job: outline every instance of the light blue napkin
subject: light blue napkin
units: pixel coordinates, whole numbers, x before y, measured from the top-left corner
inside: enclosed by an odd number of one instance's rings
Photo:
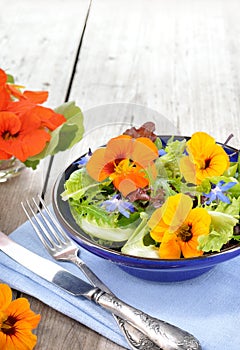
[[[240,350],[240,256],[221,264],[207,273],[197,278],[182,282],[166,283],[152,282],[139,279],[128,274],[112,263],[101,258],[96,257],[82,248],[81,257],[113,292],[124,301],[158,318],[174,324],[188,331],[198,338],[202,345],[203,350]],[[33,296],[55,309],[89,327],[123,347],[129,348],[111,315],[95,304],[83,298],[74,297],[50,284],[13,261],[0,251],[0,280],[13,288]],[[30,223],[27,222],[10,235],[12,239],[45,258],[51,259],[36,236]],[[69,263],[60,263],[67,269],[85,279],[77,267]]]

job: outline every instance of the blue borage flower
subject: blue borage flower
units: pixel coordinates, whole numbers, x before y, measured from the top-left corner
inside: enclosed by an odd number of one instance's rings
[[[210,192],[208,194],[204,193],[202,194],[208,199],[206,202],[207,205],[216,200],[221,200],[221,201],[226,203],[229,204],[231,203],[229,198],[225,195],[222,193],[227,191],[235,185],[236,185],[237,182],[230,182],[226,183],[222,180],[215,185],[216,184],[212,184],[212,188]]]
[[[160,157],[167,154],[167,153],[164,149],[160,149],[159,151],[158,149],[158,153]]]
[[[89,149],[88,153],[84,156],[80,158],[81,159],[77,161],[73,164],[76,164],[79,168],[85,166],[92,155],[92,152],[90,148]]]
[[[117,194],[112,197],[112,198],[101,203],[101,207],[102,206],[109,212],[119,211],[122,215],[128,218],[130,217],[130,215],[129,210],[131,213],[135,210],[133,205],[131,203],[121,199],[121,195],[119,194]]]

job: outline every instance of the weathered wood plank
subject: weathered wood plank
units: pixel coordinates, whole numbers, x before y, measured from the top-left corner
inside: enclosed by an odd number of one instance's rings
[[[54,107],[64,102],[67,92],[79,43],[85,23],[90,0],[48,1],[34,2],[26,0],[20,2],[1,0],[0,25],[0,65],[10,73],[14,74],[17,81],[25,84],[28,89],[38,90],[42,89],[51,91],[47,106]],[[99,348],[103,342],[102,348],[113,349],[112,343],[103,338],[67,317],[47,307],[32,297],[26,296],[29,300],[34,311],[42,313],[42,321],[37,330],[38,342],[36,349],[84,349]],[[0,184],[0,227],[4,232],[9,233],[26,220],[25,216],[20,207],[20,201],[33,196],[42,191],[49,159],[40,164],[37,171],[26,170],[21,176],[12,180],[8,183]]]
[[[92,9],[70,98],[75,99],[85,110],[101,104],[116,102],[129,102],[142,104],[158,111],[164,115],[178,128],[182,134],[190,134],[197,130],[208,131],[221,141],[225,140],[229,133],[234,132],[235,138],[231,143],[237,146],[239,138],[238,117],[240,104],[239,93],[239,79],[240,65],[239,61],[240,47],[240,26],[238,16],[240,4],[237,0],[226,1],[222,0],[207,1],[175,0],[168,1],[162,0],[134,0],[130,2],[126,0],[116,1],[103,0],[93,2]]]
[[[239,148],[239,118],[238,113],[240,105],[238,84],[240,67],[238,58],[240,53],[240,25],[236,14],[240,4],[235,0],[230,0],[227,6],[223,0],[206,1],[172,0],[167,2],[163,0],[117,1],[102,0],[93,2],[73,84],[70,99],[77,101],[84,111],[86,131],[98,126],[102,129],[90,136],[91,141],[89,145],[82,142],[80,147],[55,158],[51,175],[47,197],[51,194],[53,184],[57,175],[73,160],[86,151],[92,143],[100,145],[106,141],[103,125],[118,121],[124,121],[138,124],[150,119],[155,120],[158,133],[178,133],[184,135],[189,135],[198,130],[210,132],[217,140],[224,142],[231,132],[235,135],[230,144]],[[143,112],[137,107],[132,111],[134,103],[143,106]],[[101,105],[106,105],[105,114],[100,111],[105,109]],[[145,113],[148,106],[150,118]],[[120,102],[131,103],[121,106]]]
[[[107,339],[94,332],[85,326],[52,309],[45,307],[45,305],[33,298],[28,297],[34,311],[41,314],[41,322],[36,332],[38,340],[35,350],[47,350],[51,349],[55,350],[63,350],[67,349],[72,350],[87,350],[91,349],[118,350],[123,349],[123,348],[113,343]]]
[[[72,72],[74,63],[89,7],[91,0],[49,1],[34,2],[26,0],[19,2],[11,0],[1,0],[0,25],[0,66],[15,76],[17,83],[25,84],[27,89],[38,90],[48,90],[50,94],[47,104],[53,108],[64,102]],[[0,227],[4,232],[9,233],[26,220],[25,216],[20,207],[20,201],[42,192],[49,158],[39,166],[37,171],[26,170],[23,175],[6,184],[0,184]]]
[[[232,144],[239,148],[239,122],[240,26],[238,17],[240,6],[239,0],[214,0],[210,2],[206,0],[114,0],[93,0],[69,100],[74,100],[85,110],[102,104],[123,102],[140,104],[162,113],[183,134],[190,134],[197,130],[206,130],[223,142],[230,132],[236,134]],[[66,2],[58,0],[36,2],[24,0],[19,3],[13,0],[1,0],[0,27],[1,66],[16,75],[17,80],[26,83],[27,87],[33,89],[47,88],[50,92],[49,105],[54,106],[61,104],[66,95],[80,37],[85,21],[89,0],[70,0]],[[42,314],[42,322],[36,332],[39,338],[36,349],[103,349],[119,350],[119,347],[74,321],[45,306],[33,298],[29,298],[34,310]],[[41,180],[45,169],[44,163],[38,173],[30,174],[0,187],[0,227],[9,233],[25,219],[18,209],[17,215],[8,215],[15,209],[18,199],[34,195],[42,188]],[[67,152],[54,158],[49,184],[46,195],[48,203],[51,198],[51,190],[57,174],[65,167],[69,157],[74,155]],[[97,124],[108,123],[114,120],[127,120],[118,114],[114,117],[92,114],[86,121],[86,130],[90,129]],[[97,136],[96,141],[101,144],[106,135],[105,131]],[[74,154],[79,155],[81,150],[76,149]],[[134,124],[138,116],[130,119]]]
[[[108,124],[112,121],[126,121],[137,122],[143,115],[132,117],[130,106],[125,117],[118,113],[103,115],[95,107],[104,104],[125,102],[139,104],[157,111],[167,117],[174,130],[184,135],[188,135],[197,130],[207,131],[221,141],[225,141],[228,134],[234,131],[235,139],[230,143],[239,148],[239,82],[240,27],[237,14],[240,9],[240,4],[235,0],[231,0],[227,3],[222,0],[205,1],[175,0],[168,1],[160,0],[134,0],[130,2],[126,0],[117,1],[103,0],[93,2],[70,97],[80,105],[85,113],[85,124],[87,130],[102,124]],[[70,153],[66,152],[64,157],[54,159],[50,182],[47,194],[51,194],[51,185],[60,171],[70,162],[70,158],[74,159],[81,154],[81,150],[87,151],[89,142],[82,142],[79,148]],[[95,131],[90,137],[91,143],[103,144],[108,130],[100,128],[98,135]],[[117,108],[111,107],[116,112]]]
[[[18,2],[11,0],[1,0],[0,25],[0,48],[1,46],[0,59],[1,67],[15,75],[17,80],[31,89],[39,90],[43,89],[51,92],[48,101],[48,105],[55,107],[63,102],[66,96],[79,43],[84,27],[87,14],[90,4],[90,0],[71,0],[67,1],[51,0],[53,1],[43,0],[41,2],[25,0]]]
[[[26,221],[26,217],[21,208],[20,202],[32,197],[39,193],[41,194],[44,185],[46,169],[48,165],[48,161],[46,158],[40,165],[37,170],[33,171],[32,169],[24,169],[22,173],[19,176],[12,179],[5,183],[0,183],[0,225],[1,229],[4,233],[9,234],[25,221]]]

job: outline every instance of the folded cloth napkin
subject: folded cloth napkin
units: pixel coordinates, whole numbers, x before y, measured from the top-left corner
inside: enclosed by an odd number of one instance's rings
[[[153,316],[176,325],[188,331],[198,338],[204,350],[240,350],[240,334],[239,330],[240,320],[240,256],[220,264],[209,272],[197,278],[182,282],[166,283],[153,282],[139,279],[128,274],[113,263],[96,256],[81,248],[81,257],[100,278],[119,298]],[[94,303],[80,297],[74,297],[63,291],[24,268],[0,251],[0,280],[13,288],[33,296],[55,309],[76,320],[115,342],[121,346],[129,348],[127,343],[110,314]],[[29,249],[46,258],[52,260],[42,245],[32,228],[30,223],[26,222],[10,235],[12,239]],[[65,268],[84,279],[86,279],[77,267],[69,263],[59,263]]]

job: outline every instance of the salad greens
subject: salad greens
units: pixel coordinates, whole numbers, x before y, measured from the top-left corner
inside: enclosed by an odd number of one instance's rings
[[[123,253],[131,255],[157,259],[162,258],[186,257],[198,256],[208,253],[220,251],[231,244],[237,244],[240,239],[239,228],[240,186],[240,160],[238,151],[233,155],[228,155],[221,145],[213,144],[212,158],[206,158],[204,154],[204,138],[208,138],[212,143],[212,138],[204,133],[195,133],[202,137],[195,144],[203,146],[202,154],[194,154],[193,149],[194,134],[190,140],[183,138],[169,138],[166,142],[166,137],[157,137],[152,131],[148,134],[143,126],[139,129],[133,128],[124,135],[110,140],[105,148],[101,148],[99,155],[94,153],[83,162],[83,156],[76,164],[77,168],[65,183],[65,190],[61,195],[63,200],[68,201],[73,216],[78,225],[92,238],[105,245],[119,247]],[[126,154],[123,154],[121,143],[130,141],[134,147],[143,147],[142,151],[136,157],[136,150],[125,149]],[[143,144],[148,146],[155,155],[147,164],[137,158],[144,159],[144,150]],[[196,172],[194,181],[191,173],[198,161],[202,162],[204,157],[205,167],[201,173]],[[115,150],[116,157],[107,159],[107,153],[117,138],[119,153]],[[127,193],[128,180],[135,185],[135,189]],[[94,159],[104,152],[105,162]],[[96,170],[93,166],[102,162],[102,167]],[[225,160],[226,165],[223,171],[221,167]]]

